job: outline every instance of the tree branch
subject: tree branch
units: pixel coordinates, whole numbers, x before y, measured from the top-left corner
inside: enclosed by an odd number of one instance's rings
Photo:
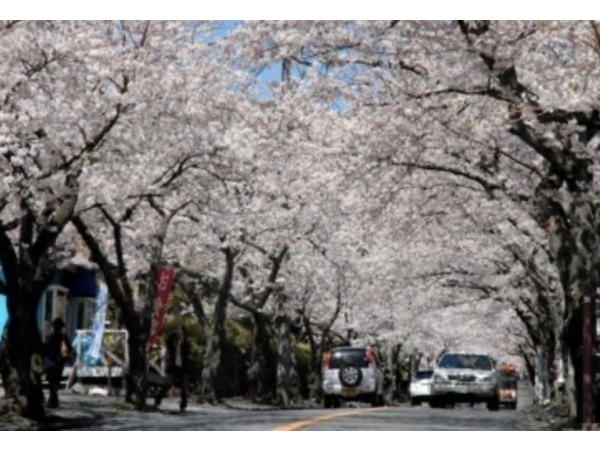
[[[490,197],[493,197],[495,192],[503,188],[499,185],[489,181],[478,175],[470,173],[461,169],[430,163],[423,163],[399,161],[394,160],[391,158],[387,158],[383,160],[393,166],[405,167],[409,169],[418,169],[427,171],[447,173],[472,181],[480,185]]]
[[[113,267],[103,252],[98,242],[80,216],[74,216],[71,220],[76,229],[90,251],[93,259],[98,265],[105,276],[105,282],[106,282],[111,296],[116,302],[120,309],[125,313],[123,317],[128,324],[128,329],[130,326],[136,328],[140,325],[134,322],[137,315],[135,311],[128,281],[123,274],[118,278],[109,275],[113,273]]]
[[[268,300],[273,291],[273,286],[276,280],[281,267],[283,261],[289,249],[289,247],[285,244],[278,254],[269,256],[270,261],[271,259],[272,265],[271,270],[267,280],[267,285],[265,289],[262,293],[258,295],[257,302],[255,306],[259,309],[262,309]]]

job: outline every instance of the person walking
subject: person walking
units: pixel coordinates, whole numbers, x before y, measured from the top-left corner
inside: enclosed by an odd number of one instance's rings
[[[52,331],[44,345],[43,352],[44,367],[47,381],[49,385],[49,398],[47,404],[48,408],[57,408],[59,405],[58,392],[65,364],[71,357],[73,350],[72,346],[65,332],[65,324],[62,318],[58,317],[53,320],[52,325]]]
[[[185,412],[187,406],[189,385],[188,375],[189,363],[189,344],[186,331],[183,327],[179,327],[176,331],[172,332],[167,339],[166,344],[166,382],[160,390],[155,398],[155,407],[159,407],[163,399],[168,392],[174,385],[180,388],[181,393],[180,402],[180,411]]]

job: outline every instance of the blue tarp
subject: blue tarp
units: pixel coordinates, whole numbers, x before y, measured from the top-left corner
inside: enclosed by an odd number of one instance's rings
[[[0,335],[1,335],[4,329],[6,323],[8,319],[8,313],[6,303],[6,298],[4,295],[0,295]]]
[[[8,319],[8,313],[6,303],[6,297],[0,293],[0,337]],[[5,282],[4,273],[0,264],[0,281]]]

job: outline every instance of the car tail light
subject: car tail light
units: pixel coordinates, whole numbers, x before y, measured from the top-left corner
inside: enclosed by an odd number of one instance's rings
[[[364,356],[365,362],[369,367],[370,367],[374,366],[375,362],[375,359],[373,354],[370,348],[367,348],[365,352],[365,358]]]
[[[328,351],[324,353],[323,354],[322,363],[322,367],[325,368],[329,368],[329,366],[331,359],[331,353],[332,352]]]

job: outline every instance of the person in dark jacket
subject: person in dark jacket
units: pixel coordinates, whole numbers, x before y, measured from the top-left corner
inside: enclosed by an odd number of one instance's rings
[[[52,323],[52,331],[44,345],[43,353],[44,357],[44,367],[49,387],[49,391],[48,408],[57,408],[59,405],[58,392],[65,364],[70,359],[73,352],[72,346],[65,332],[65,322],[60,318],[55,318]]]
[[[189,344],[186,332],[182,326],[169,335],[166,342],[166,383],[160,390],[155,398],[155,406],[159,407],[163,398],[174,385],[180,388],[181,393],[180,404],[180,411],[184,412],[187,406],[189,385],[188,375],[189,363]]]

